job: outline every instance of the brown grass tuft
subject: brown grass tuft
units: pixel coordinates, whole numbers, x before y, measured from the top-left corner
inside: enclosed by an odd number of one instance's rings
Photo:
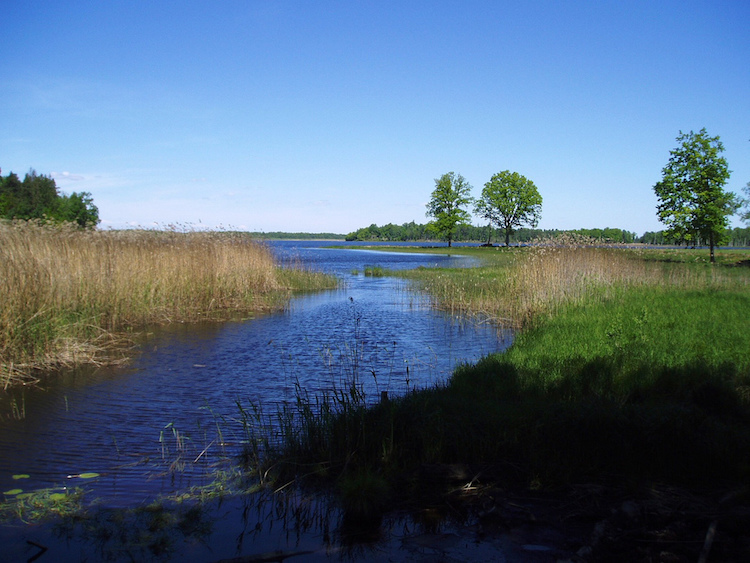
[[[419,280],[421,288],[430,294],[437,308],[457,314],[471,314],[480,316],[506,326],[523,327],[537,316],[554,313],[560,306],[610,295],[614,288],[650,285],[695,288],[736,283],[747,284],[747,279],[733,274],[730,269],[677,267],[671,263],[644,259],[643,251],[637,249],[608,246],[578,236],[564,235],[551,239],[537,240],[532,246],[509,250],[503,249],[496,251],[506,253],[502,260],[494,259],[495,264],[470,269],[448,270],[423,269],[401,274]]]

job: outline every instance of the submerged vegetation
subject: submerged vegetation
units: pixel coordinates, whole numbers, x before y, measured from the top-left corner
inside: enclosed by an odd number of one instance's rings
[[[4,386],[16,384],[29,377],[33,369],[100,360],[118,341],[118,334],[152,323],[181,322],[224,319],[236,314],[268,310],[283,305],[291,292],[334,287],[337,282],[329,276],[300,269],[278,267],[268,248],[240,233],[157,231],[95,231],[23,221],[0,224],[0,292],[3,304],[0,315],[0,382]]]

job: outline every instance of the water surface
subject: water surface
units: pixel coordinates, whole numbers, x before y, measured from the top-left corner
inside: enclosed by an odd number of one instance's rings
[[[491,326],[433,311],[428,298],[411,291],[403,279],[364,277],[365,265],[378,265],[392,270],[425,266],[468,266],[472,260],[464,257],[378,252],[331,248],[331,243],[285,241],[270,244],[280,260],[331,273],[341,278],[341,289],[298,296],[281,312],[250,319],[221,323],[177,324],[153,328],[128,366],[69,370],[49,377],[40,387],[9,391],[0,398],[0,490],[84,486],[106,507],[131,506],[148,501],[161,493],[172,493],[210,480],[221,459],[231,458],[239,449],[243,438],[237,401],[246,407],[261,404],[266,412],[274,412],[278,405],[294,401],[298,392],[314,395],[344,387],[356,376],[369,400],[378,400],[384,391],[393,396],[445,381],[457,364],[507,347],[510,336]],[[77,476],[93,472],[100,476],[85,480]],[[29,478],[13,479],[21,473]]]

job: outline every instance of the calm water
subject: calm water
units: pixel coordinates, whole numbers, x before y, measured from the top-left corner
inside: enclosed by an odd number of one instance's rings
[[[133,506],[192,485],[204,484],[213,470],[238,451],[242,437],[237,400],[246,407],[261,404],[266,412],[275,412],[277,405],[295,401],[295,387],[311,395],[346,386],[356,375],[368,399],[376,401],[384,390],[391,396],[446,380],[455,365],[507,347],[510,337],[488,325],[455,318],[431,310],[429,300],[409,290],[404,280],[364,277],[364,265],[378,265],[391,269],[407,269],[422,266],[470,266],[469,258],[332,249],[329,243],[305,242],[270,243],[280,259],[337,275],[342,281],[341,289],[294,298],[283,312],[252,319],[223,323],[167,326],[153,329],[129,366],[75,370],[55,375],[37,389],[16,390],[0,395],[0,490],[84,486],[106,507]],[[77,477],[86,473],[98,473],[92,480]],[[21,473],[29,478],[13,479]]]

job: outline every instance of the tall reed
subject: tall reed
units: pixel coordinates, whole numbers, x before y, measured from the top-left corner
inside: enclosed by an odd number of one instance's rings
[[[330,277],[307,271],[282,269],[275,262],[270,250],[239,232],[190,232],[139,230],[117,231],[83,231],[67,226],[53,226],[30,222],[0,223],[0,370],[7,383],[26,367],[78,362],[93,359],[103,344],[112,342],[112,333],[152,323],[224,318],[239,311],[259,311],[282,305],[290,291],[333,287],[336,282]]]
[[[536,316],[553,314],[560,306],[607,298],[616,288],[653,286],[691,288],[748,284],[747,277],[735,276],[725,269],[705,267],[690,268],[653,260],[644,260],[641,251],[614,247],[603,247],[577,237],[564,236],[537,242],[535,246],[513,250],[512,258],[475,268],[459,269],[421,269],[398,273],[418,281],[420,287],[431,295],[437,308],[459,314],[477,314],[505,325],[524,327]],[[509,252],[504,249],[489,252]]]

